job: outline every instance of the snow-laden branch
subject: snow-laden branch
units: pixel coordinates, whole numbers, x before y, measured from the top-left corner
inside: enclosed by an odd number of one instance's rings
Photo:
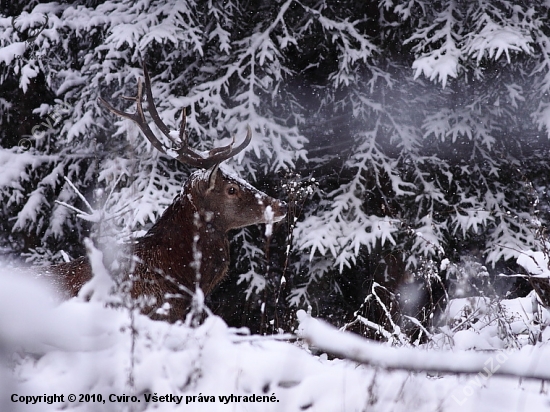
[[[429,46],[437,45],[440,47],[436,47],[419,55],[413,63],[412,67],[415,71],[415,78],[418,78],[422,73],[432,80],[438,79],[442,84],[445,89],[448,77],[456,78],[458,76],[459,62],[461,55],[460,48],[457,46],[461,39],[457,26],[459,22],[454,15],[457,11],[455,2],[449,2],[446,8],[435,16],[434,23],[426,27],[417,30],[405,43],[417,40],[421,40],[419,44],[415,46],[414,50],[418,52],[424,49],[429,49]]]
[[[517,352],[501,351],[490,354],[461,351],[426,351],[406,347],[396,348],[389,347],[381,343],[364,339],[351,333],[341,332],[322,320],[315,319],[301,310],[297,312],[299,323],[298,335],[313,346],[332,355],[360,363],[391,370],[405,370],[413,372],[420,372],[450,374],[486,374],[522,378],[550,380],[550,370],[547,366],[550,362],[550,350],[545,347],[527,347]]]
[[[426,16],[405,43],[415,43],[413,50],[417,55],[412,67],[415,71],[415,78],[423,74],[431,80],[437,79],[445,89],[449,77],[457,78],[461,69],[472,64],[479,66],[484,59],[497,60],[505,54],[507,62],[511,63],[511,54],[516,53],[532,54],[533,50],[532,44],[534,40],[532,34],[540,30],[533,22],[533,10],[506,2],[480,2],[473,7],[467,3],[450,0],[442,3],[442,10],[433,12],[437,7],[426,7],[421,10]],[[401,6],[397,6],[395,11],[399,12]]]

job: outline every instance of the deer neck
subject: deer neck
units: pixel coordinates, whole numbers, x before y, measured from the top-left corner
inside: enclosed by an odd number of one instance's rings
[[[194,290],[197,277],[204,293],[208,294],[225,275],[227,271],[229,262],[229,244],[226,231],[216,226],[216,218],[209,211],[200,210],[191,197],[183,193],[178,196],[144,237],[139,240],[134,254],[143,262],[148,262],[146,271],[169,276],[189,289]]]

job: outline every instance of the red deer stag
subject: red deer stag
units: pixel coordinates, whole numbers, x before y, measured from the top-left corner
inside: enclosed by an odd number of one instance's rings
[[[124,274],[124,278],[131,280],[131,294],[133,298],[154,298],[155,303],[142,310],[155,319],[165,319],[172,323],[184,318],[190,306],[191,298],[188,291],[194,291],[197,281],[204,294],[209,294],[226,275],[229,264],[229,244],[227,234],[229,230],[261,223],[272,223],[282,220],[286,213],[286,204],[223,172],[219,167],[220,163],[242,151],[251,142],[252,132],[248,126],[245,141],[233,149],[233,142],[227,146],[213,149],[205,156],[188,147],[185,112],[183,114],[178,143],[170,134],[169,128],[161,121],[153,101],[150,78],[145,64],[143,64],[148,111],[159,130],[177,147],[171,148],[162,143],[151,130],[144,116],[141,78],[138,82],[138,89],[136,98],[125,98],[137,102],[137,111],[132,114],[118,110],[99,96],[99,102],[116,115],[132,120],[138,125],[145,136],[156,149],[185,164],[203,169],[193,173],[183,187],[182,191],[146,234],[132,246],[133,268]],[[76,296],[83,284],[92,277],[91,268],[87,258],[83,257],[70,262],[49,267],[47,272],[54,276],[54,281],[66,296]],[[166,302],[169,306],[168,314],[158,308],[166,308]],[[200,260],[197,277],[197,265],[198,255]]]

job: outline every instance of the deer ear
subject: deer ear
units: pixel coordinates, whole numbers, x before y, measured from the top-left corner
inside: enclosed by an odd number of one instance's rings
[[[208,180],[208,188],[207,190],[208,192],[214,189],[216,182],[216,178],[219,166],[219,164],[216,164],[209,169]]]

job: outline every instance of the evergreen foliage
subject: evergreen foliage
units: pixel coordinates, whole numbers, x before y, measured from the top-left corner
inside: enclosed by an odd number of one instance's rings
[[[63,3],[14,2],[0,13],[0,245],[7,256],[25,256],[29,262],[47,264],[62,259],[61,249],[73,257],[85,253],[80,240],[91,233],[100,243],[114,236],[120,242],[147,228],[171,202],[190,172],[152,149],[133,124],[113,117],[96,104],[99,94],[120,108],[134,110],[119,97],[134,96],[143,58],[151,71],[155,100],[163,122],[177,130],[182,108],[187,108],[193,147],[204,149],[227,144],[232,133],[242,137],[248,123],[255,133],[249,150],[228,163],[233,170],[271,195],[293,201],[288,223],[267,240],[257,227],[235,234],[233,271],[241,284],[227,282],[211,302],[226,319],[250,326],[256,330],[291,329],[290,308],[310,306],[339,326],[366,312],[373,322],[392,323],[403,314],[427,323],[448,287],[470,273],[469,279],[488,275],[493,286],[482,293],[505,293],[514,282],[499,283],[496,274],[519,272],[514,260],[525,251],[546,250],[543,230],[549,218],[547,208],[550,67],[549,4],[544,1],[309,1],[192,1],[166,0]],[[81,220],[64,203],[86,210],[80,191],[102,219]],[[483,269],[461,269],[466,257],[472,257]],[[289,170],[294,174],[287,181],[282,176]]]

